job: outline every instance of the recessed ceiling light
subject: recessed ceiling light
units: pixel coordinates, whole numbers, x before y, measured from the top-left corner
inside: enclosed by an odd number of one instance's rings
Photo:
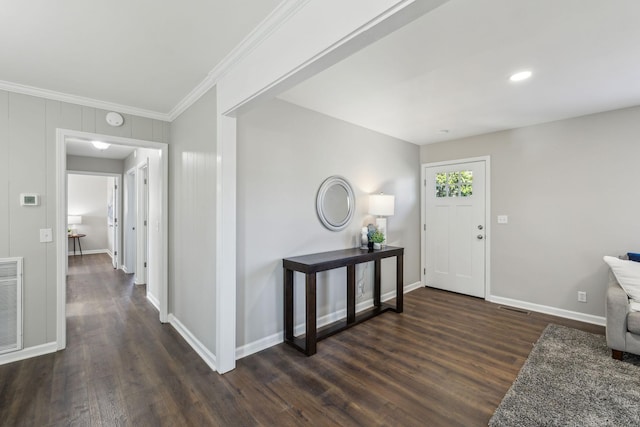
[[[531,77],[532,76],[532,72],[527,70],[528,71],[524,71],[518,72],[510,76],[510,80],[514,82],[522,81],[527,79]]]
[[[110,145],[111,144],[99,141],[92,141],[92,145],[99,150],[106,150]]]
[[[439,129],[437,133],[439,134],[443,134],[444,135],[449,133],[450,132],[449,129]]]

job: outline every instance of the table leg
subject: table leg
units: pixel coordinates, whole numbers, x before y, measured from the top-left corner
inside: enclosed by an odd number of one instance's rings
[[[77,237],[80,253],[82,257],[83,253],[82,255],[81,241],[79,236],[78,239]]]
[[[396,312],[401,313],[403,312],[403,255],[397,255],[396,276]]]
[[[306,281],[305,285],[306,291],[306,320],[305,355],[310,356],[316,353],[317,336],[316,301],[316,273],[308,273],[306,276]]]
[[[292,341],[294,336],[293,324],[294,298],[294,270],[284,269],[284,301],[285,307],[284,314],[285,336],[285,340]]]
[[[73,245],[74,257],[76,254],[76,238],[74,237],[72,237]]]
[[[381,307],[381,260],[375,260],[374,263],[374,307]]]
[[[347,265],[347,299],[346,303],[347,315],[347,324],[351,324],[355,322],[355,300],[356,276],[355,265]]]

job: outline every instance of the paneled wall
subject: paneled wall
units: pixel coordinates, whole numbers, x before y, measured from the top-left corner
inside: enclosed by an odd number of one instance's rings
[[[55,155],[56,129],[61,128],[163,142],[168,142],[170,123],[124,114],[125,122],[121,128],[110,127],[104,119],[108,111],[4,91],[0,91],[0,257],[24,256],[24,348],[56,341],[56,254],[55,243],[39,243],[39,229],[48,228],[55,230],[56,194]],[[41,206],[27,208],[19,206],[19,193],[38,192],[41,196]]]
[[[211,353],[216,354],[215,274],[216,216],[216,88],[208,92],[171,124],[171,154],[169,160],[171,175],[169,191],[169,239],[171,243],[169,247],[169,281],[175,285],[169,288],[170,311]]]

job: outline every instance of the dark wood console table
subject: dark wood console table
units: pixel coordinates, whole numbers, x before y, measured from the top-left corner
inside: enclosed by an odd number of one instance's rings
[[[309,356],[316,353],[317,341],[328,337],[343,330],[390,310],[399,313],[403,312],[403,262],[404,248],[388,246],[382,249],[370,252],[366,249],[354,248],[307,255],[283,259],[284,277],[284,311],[285,341]],[[316,273],[342,267],[347,267],[347,300],[346,305],[347,317],[317,330],[316,307]],[[374,261],[374,307],[356,314],[355,309],[356,302],[355,293],[356,281],[355,264]],[[294,271],[305,273],[306,332],[304,336],[294,337]],[[381,260],[390,257],[396,257],[396,302],[395,306],[381,302]]]

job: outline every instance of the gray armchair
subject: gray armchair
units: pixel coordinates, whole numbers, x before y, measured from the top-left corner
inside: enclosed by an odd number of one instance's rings
[[[606,339],[608,347],[612,349],[612,356],[614,359],[621,360],[624,352],[636,354],[640,354],[640,312],[630,311],[629,306],[629,299],[626,293],[620,286],[614,276],[610,274],[611,277],[606,294],[605,317],[606,315]]]

